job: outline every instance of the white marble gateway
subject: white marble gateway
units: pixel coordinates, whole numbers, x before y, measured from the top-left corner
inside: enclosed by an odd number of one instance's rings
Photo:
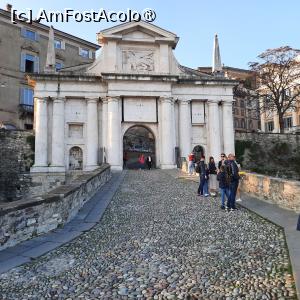
[[[156,167],[165,169],[175,168],[179,157],[184,158],[197,146],[201,146],[206,156],[213,156],[218,158],[221,152],[234,152],[234,136],[232,106],[233,97],[232,88],[237,83],[223,76],[219,54],[219,48],[217,39],[215,48],[218,58],[213,75],[208,75],[180,65],[173,54],[179,39],[175,34],[151,24],[143,22],[133,22],[116,26],[98,33],[98,41],[102,48],[101,53],[93,64],[69,68],[57,73],[50,64],[43,73],[34,76],[35,83],[35,131],[36,135],[35,160],[32,172],[63,172],[72,169],[92,170],[105,161],[111,165],[112,169],[119,170],[123,168],[123,158],[132,153],[151,153]],[[50,46],[48,52],[55,51]]]

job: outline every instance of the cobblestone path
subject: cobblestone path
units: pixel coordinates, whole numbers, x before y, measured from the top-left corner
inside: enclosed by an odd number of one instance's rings
[[[10,271],[0,276],[0,299],[186,299],[294,299],[295,293],[291,277],[288,272],[289,260],[282,229],[243,209],[227,213],[219,209],[219,198],[200,198],[196,196],[196,184],[191,181],[176,179],[167,172],[155,171],[129,171],[118,191],[98,225],[72,242],[28,264]]]

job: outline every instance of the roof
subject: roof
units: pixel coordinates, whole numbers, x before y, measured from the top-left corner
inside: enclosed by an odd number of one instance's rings
[[[96,50],[101,49],[100,45],[91,42],[78,37],[60,30],[54,28],[54,32],[61,37],[65,37],[66,38],[74,41],[74,42],[83,44],[92,48]],[[34,21],[32,24],[29,24],[24,21],[16,21],[19,23],[39,29],[48,32],[50,28],[50,26]],[[0,8],[0,16],[4,17],[10,20],[11,18],[11,13],[8,11],[4,10]],[[11,25],[15,25],[12,22]]]

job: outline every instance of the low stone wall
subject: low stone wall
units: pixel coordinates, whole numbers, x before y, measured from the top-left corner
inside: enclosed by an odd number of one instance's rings
[[[33,162],[34,150],[34,137],[32,132],[17,130],[8,130],[0,129],[0,202],[7,202],[19,200],[26,195],[30,193],[31,182],[31,178],[29,175],[29,169]]]
[[[247,173],[245,177],[241,182],[240,188],[242,192],[248,193],[256,197],[265,201],[273,203],[281,207],[294,210],[299,213],[300,211],[300,182],[271,177],[254,173]]]
[[[0,250],[16,245],[20,242],[50,231],[67,222],[73,218],[86,201],[90,199],[111,177],[110,168],[108,165],[102,165],[98,170],[81,175],[69,184],[60,186],[46,194],[34,197],[28,200],[23,200],[0,204]]]

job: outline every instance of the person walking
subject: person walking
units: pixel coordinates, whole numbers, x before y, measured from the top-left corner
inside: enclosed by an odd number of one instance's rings
[[[140,169],[144,169],[145,159],[145,158],[144,154],[141,154],[138,159],[140,167]]]
[[[229,185],[230,191],[229,200],[227,206],[231,211],[236,210],[236,196],[237,190],[239,183],[239,170],[236,162],[235,161],[235,157],[233,154],[229,154],[228,156],[229,162],[228,167],[229,165],[230,177],[230,187]]]
[[[151,170],[152,166],[152,158],[149,154],[146,159],[146,163],[148,167],[148,170]]]
[[[208,189],[209,170],[208,169],[206,164],[205,163],[205,158],[203,155],[200,160],[197,164],[197,170],[199,174],[200,180],[200,181],[197,193],[198,196],[205,196],[205,197],[209,196]]]
[[[195,170],[195,156],[193,152],[189,154],[188,159],[188,171],[189,175],[193,175],[193,174]]]
[[[217,170],[215,162],[213,157],[211,156],[209,159],[208,170],[209,168],[209,186],[210,192],[217,192]]]
[[[220,169],[217,175],[217,179],[219,182],[219,187],[221,195],[221,209],[225,209],[225,195],[227,199],[227,203],[229,201],[230,193],[230,188],[229,190],[230,182],[230,176],[229,178],[227,171],[226,173],[225,166],[221,164]]]

